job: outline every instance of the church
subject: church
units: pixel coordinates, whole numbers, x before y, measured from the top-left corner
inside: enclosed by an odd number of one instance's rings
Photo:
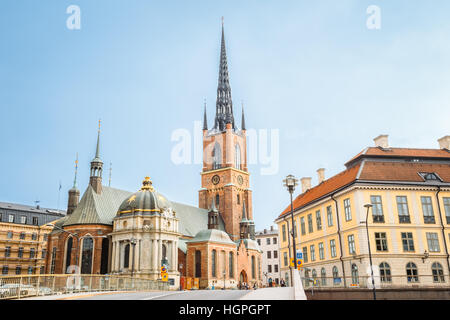
[[[46,274],[63,274],[67,273],[124,275],[155,280],[161,279],[161,266],[166,265],[168,273],[168,280],[172,289],[179,289],[181,277],[199,278],[199,288],[237,288],[243,283],[261,286],[261,250],[255,240],[255,232],[247,158],[245,119],[243,109],[240,129],[235,123],[227,63],[224,29],[222,24],[221,48],[215,119],[212,127],[208,129],[205,105],[203,125],[203,162],[198,208],[177,202],[164,196],[149,177],[145,177],[139,190],[132,192],[109,187],[102,184],[103,164],[100,153],[100,125],[98,132],[95,156],[91,162],[89,184],[82,196],[77,186],[77,169],[73,186],[69,191],[67,215],[54,223],[54,228],[48,239],[48,254],[46,258]]]

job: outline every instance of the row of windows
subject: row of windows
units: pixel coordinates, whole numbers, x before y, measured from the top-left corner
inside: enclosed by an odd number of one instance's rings
[[[396,196],[398,214],[400,223],[409,223],[411,222],[408,205],[407,196]],[[436,223],[432,204],[432,200],[430,196],[422,196],[421,201],[424,220],[424,223],[428,224],[432,224]],[[373,222],[384,222],[384,218],[382,200],[381,196],[377,195],[372,195],[370,196],[372,207]],[[345,198],[343,202],[345,216],[345,220],[348,221],[352,220],[352,216],[350,198]],[[446,219],[447,223],[450,224],[450,197],[444,197],[443,200]],[[315,218],[316,230],[322,230],[322,222],[321,211],[317,210],[315,213]],[[327,215],[327,223],[329,227],[333,226],[333,218],[332,209],[331,205],[326,207]],[[310,233],[314,232],[313,213],[307,215],[308,232]],[[306,226],[305,217],[301,217],[300,222],[301,234],[306,235]],[[282,240],[287,241],[287,234],[286,225],[282,225]],[[294,223],[294,233],[295,237],[297,228],[296,223]]]
[[[271,244],[271,238],[266,238],[266,244],[269,245]],[[272,244],[277,244],[277,238],[275,237],[273,238],[272,239]],[[258,246],[259,245],[261,245],[261,239],[257,239]]]
[[[34,259],[32,258],[37,258],[36,252],[35,248],[30,248],[29,253],[29,258]],[[17,255],[18,258],[23,258],[24,256],[24,249],[23,247],[19,247],[17,251],[18,254]],[[8,247],[5,247],[5,257],[11,257],[11,254],[12,250],[10,246],[6,246]],[[46,249],[42,249],[42,253],[40,257],[45,258],[46,254]]]
[[[272,251],[267,251],[266,253],[267,255],[267,259],[272,259]],[[278,252],[279,251],[275,250],[273,252],[273,258],[276,259],[278,258]]]
[[[273,265],[273,272],[277,273],[279,271],[278,266],[278,264],[274,264],[276,265]],[[272,265],[268,265],[268,273],[272,273]]]
[[[5,213],[5,217],[7,217],[7,218],[6,222],[10,223],[14,223],[27,224],[28,220],[28,217],[24,215],[19,216],[15,215],[16,214],[10,214],[6,215]],[[38,225],[38,217],[32,217],[32,225]],[[3,217],[4,213],[0,213],[0,221],[3,221]],[[17,218],[17,216],[18,217],[18,221]]]
[[[13,239],[15,232],[17,235],[17,232],[9,231],[7,233],[7,239]],[[20,232],[19,235],[19,239],[21,240],[25,240],[27,235],[28,234],[24,232]],[[32,233],[31,235],[30,233],[31,239],[32,241],[38,240],[38,236],[37,233]],[[48,235],[46,234],[44,234],[44,241],[47,241]]]
[[[5,265],[3,266],[2,267],[2,275],[8,275],[9,273],[9,266]],[[28,274],[34,274],[35,272],[35,268],[32,266],[28,266],[27,271]],[[20,266],[16,266],[15,270],[15,274],[22,274],[22,266],[18,265]],[[44,266],[40,267],[40,273],[43,274],[44,274]]]
[[[397,210],[399,218],[399,223],[410,223],[410,216],[407,196],[396,196]],[[430,196],[421,196],[421,202],[423,215],[424,219],[424,223],[428,224],[432,224],[436,223],[433,209],[432,200]],[[383,209],[382,200],[381,196],[377,195],[373,195],[369,198],[371,199],[372,209],[373,222],[384,222],[384,216]],[[446,222],[450,225],[450,197],[444,197],[443,199]]]
[[[412,262],[408,262],[405,267],[405,274],[409,283],[419,282],[419,277],[417,265]],[[392,283],[392,278],[391,267],[387,262],[383,262],[379,264],[380,277],[380,281],[384,283]],[[443,283],[445,281],[443,269],[442,265],[438,262],[434,262],[431,267],[433,282]],[[353,284],[359,284],[359,276],[358,267],[354,264],[352,264],[352,270],[351,275]],[[321,284],[325,287],[327,284],[327,277],[325,268],[321,268]],[[340,278],[338,269],[335,265],[332,269],[332,273],[333,281]],[[312,278],[317,279],[317,273],[315,269],[312,269]],[[309,268],[305,272],[305,278],[309,278]]]
[[[401,232],[402,247],[404,252],[414,252],[415,250],[414,241],[412,232]],[[376,249],[377,251],[382,252],[388,251],[388,246],[387,237],[385,232],[375,232],[374,234]],[[440,249],[438,233],[427,232],[426,235],[429,252],[440,252]],[[304,263],[316,261],[316,248],[314,244],[309,246],[310,257],[308,254],[308,247],[305,245],[302,249]],[[347,237],[349,255],[356,254],[356,248],[354,235],[352,234]],[[336,243],[335,239],[330,239],[330,254],[331,258],[335,258],[337,256],[336,249]],[[318,245],[319,260],[325,260],[324,249],[324,243],[321,241]],[[288,256],[286,252],[284,254],[284,265],[288,266]]]

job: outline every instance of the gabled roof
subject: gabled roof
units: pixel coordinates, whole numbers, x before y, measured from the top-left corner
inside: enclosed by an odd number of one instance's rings
[[[359,160],[370,157],[371,158],[413,158],[430,159],[439,160],[437,159],[450,160],[450,152],[445,149],[426,149],[404,148],[390,148],[372,147],[368,147],[363,150],[345,164],[348,167]]]
[[[323,197],[353,182],[356,178],[361,164],[356,165],[324,181],[320,184],[310,189],[296,197],[293,203],[294,210],[305,206]],[[285,213],[290,212],[290,205],[281,213],[280,217],[284,215]]]
[[[112,225],[112,221],[116,214],[119,207],[124,200],[133,193],[126,191],[105,186],[102,186],[102,192],[98,195],[90,185],[89,185],[75,210],[68,218],[65,222],[64,226],[80,224],[97,224]]]

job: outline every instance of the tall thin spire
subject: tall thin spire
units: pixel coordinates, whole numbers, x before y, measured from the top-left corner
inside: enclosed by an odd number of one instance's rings
[[[78,162],[78,151],[76,155],[75,166],[75,172],[74,179],[73,188],[77,188],[77,178]]]
[[[99,153],[100,143],[100,133],[101,125],[101,121],[99,118],[98,125],[98,135],[96,148],[96,152],[94,160],[98,159],[99,161],[100,159]]]
[[[215,121],[214,128],[223,131],[225,128],[226,124],[231,123],[233,129],[235,128],[234,121],[232,105],[231,90],[229,79],[226,50],[223,19],[222,16],[222,28],[221,47],[220,60],[219,73],[217,94],[216,109],[216,116]]]
[[[109,175],[109,183],[108,185],[110,188],[111,184],[112,169],[112,162],[110,162]]]
[[[242,115],[241,128],[242,130],[246,130],[245,122],[244,111],[244,104],[242,100]]]
[[[204,101],[204,115],[203,126],[203,130],[208,130],[207,120],[206,105],[206,98]]]

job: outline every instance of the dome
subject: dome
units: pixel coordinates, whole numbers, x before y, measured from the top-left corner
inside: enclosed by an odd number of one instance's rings
[[[139,191],[133,194],[123,201],[118,210],[118,215],[122,214],[131,213],[134,209],[134,212],[145,212],[149,213],[156,212],[160,212],[164,209],[168,208],[172,208],[171,202],[164,196],[156,191],[152,185],[152,182],[149,177],[145,177],[145,179],[141,188]]]
[[[193,239],[187,241],[188,243],[201,242],[213,242],[227,244],[231,244],[236,245],[230,238],[228,234],[226,232],[216,229],[205,229],[207,230],[202,230],[197,233]]]

